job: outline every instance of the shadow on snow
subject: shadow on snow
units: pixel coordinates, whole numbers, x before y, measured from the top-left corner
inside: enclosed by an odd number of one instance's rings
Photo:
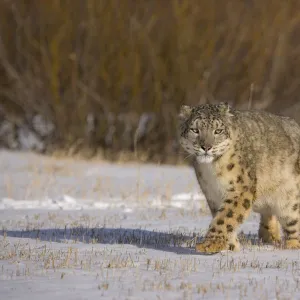
[[[9,237],[38,239],[43,241],[63,243],[69,240],[86,243],[113,244],[125,244],[134,245],[141,248],[150,248],[178,254],[197,254],[194,250],[194,242],[197,235],[197,240],[202,239],[194,232],[190,232],[187,234],[180,232],[171,232],[169,233],[156,231],[152,231],[140,229],[112,228],[105,228],[107,227],[97,228],[76,227],[66,228],[62,229],[55,228],[51,229],[37,229],[17,231],[9,231],[3,230],[0,235]],[[258,244],[258,237],[255,235],[247,235],[241,234],[241,238],[245,243],[249,242],[252,244]]]

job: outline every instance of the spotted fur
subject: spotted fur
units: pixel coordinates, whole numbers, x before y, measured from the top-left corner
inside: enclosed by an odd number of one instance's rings
[[[264,242],[277,242],[281,239],[280,234],[280,225],[286,238],[286,247],[292,249],[300,249],[299,235],[300,223],[300,128],[294,120],[260,111],[243,111],[235,110],[226,104],[221,103],[216,105],[206,104],[194,107],[182,106],[179,116],[179,126],[180,142],[183,148],[194,157],[194,167],[198,182],[206,198],[213,217],[204,241],[196,245],[196,250],[202,252],[218,252],[224,249],[238,250],[240,248],[236,235],[239,226],[245,221],[253,210],[261,215],[259,235]]]

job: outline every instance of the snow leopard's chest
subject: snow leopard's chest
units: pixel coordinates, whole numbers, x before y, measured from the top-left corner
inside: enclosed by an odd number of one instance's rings
[[[218,209],[224,199],[227,190],[229,186],[228,181],[225,176],[223,177],[219,169],[215,168],[214,164],[208,163],[203,164],[199,164],[198,167],[201,173],[201,177],[199,178],[199,182],[201,189],[209,203],[209,206],[215,208],[213,209]]]

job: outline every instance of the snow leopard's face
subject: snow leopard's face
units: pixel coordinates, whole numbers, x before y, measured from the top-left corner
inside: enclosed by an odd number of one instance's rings
[[[217,105],[207,104],[201,105],[196,107],[182,106],[180,112],[179,117],[180,127],[179,125],[180,143],[185,150],[189,153],[196,156],[199,163],[209,163],[221,156],[229,149],[231,143],[230,132],[228,124],[230,123],[230,118],[233,116],[230,112],[230,107],[226,104],[221,103]]]

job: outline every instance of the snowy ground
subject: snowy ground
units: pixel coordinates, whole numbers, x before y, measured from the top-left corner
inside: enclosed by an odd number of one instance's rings
[[[300,268],[299,251],[289,251],[258,245],[256,235],[259,217],[254,214],[243,227],[243,247],[240,253],[225,253],[207,256],[197,254],[193,251],[194,237],[205,232],[210,220],[204,198],[199,192],[192,169],[184,167],[175,167],[128,164],[114,165],[102,162],[88,162],[47,158],[31,154],[12,153],[1,151],[0,156],[0,299],[62,299],[66,300],[87,299],[167,299],[300,299]]]

